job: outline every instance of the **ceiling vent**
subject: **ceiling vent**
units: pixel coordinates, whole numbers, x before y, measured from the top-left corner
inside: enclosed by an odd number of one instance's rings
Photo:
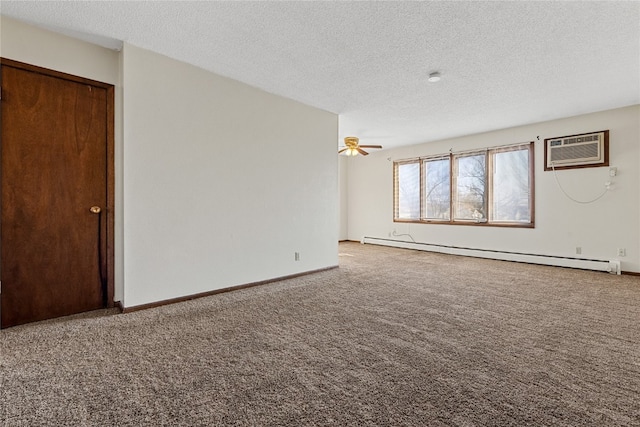
[[[575,168],[609,166],[608,145],[608,130],[592,133],[545,139],[545,170]]]

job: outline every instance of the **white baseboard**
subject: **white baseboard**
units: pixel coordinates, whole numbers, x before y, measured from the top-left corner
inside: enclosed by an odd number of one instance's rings
[[[415,242],[411,242],[384,238],[368,237],[363,237],[360,243],[411,249],[482,258],[537,264],[590,270],[608,272],[614,274],[621,274],[621,270],[620,261],[614,260],[602,260],[554,256],[511,252],[461,247]]]

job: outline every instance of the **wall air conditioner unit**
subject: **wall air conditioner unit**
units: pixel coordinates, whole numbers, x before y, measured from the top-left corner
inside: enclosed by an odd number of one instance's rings
[[[545,139],[545,171],[573,168],[609,166],[609,130],[585,134],[575,135]]]

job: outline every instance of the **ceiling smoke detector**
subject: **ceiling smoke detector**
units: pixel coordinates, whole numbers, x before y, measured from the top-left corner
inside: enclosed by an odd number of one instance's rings
[[[441,76],[439,72],[433,72],[429,74],[428,81],[432,83],[433,83],[437,82],[441,80]]]

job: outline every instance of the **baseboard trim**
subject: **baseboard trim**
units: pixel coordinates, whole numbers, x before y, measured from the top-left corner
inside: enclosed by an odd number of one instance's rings
[[[606,272],[621,275],[621,270],[620,261],[616,260],[608,260],[584,258],[577,258],[566,256],[551,255],[478,248],[474,248],[421,242],[398,240],[393,239],[365,236],[360,243],[400,248],[442,253],[447,254],[499,260],[520,262],[534,264],[554,266]]]
[[[327,267],[294,274],[261,281],[253,282],[215,290],[174,298],[159,301],[130,307],[124,307],[121,302],[117,302],[118,306],[121,310],[122,313],[129,313],[149,309],[171,304],[187,301],[214,295],[267,284],[322,272],[338,268],[338,265],[337,265]]]
[[[621,274],[624,275],[636,276],[640,276],[640,272],[634,272],[626,271],[622,271]]]
[[[620,273],[618,274],[625,275],[636,276],[640,277],[640,272],[624,271],[620,271]],[[363,242],[362,241],[352,240],[344,240],[339,242],[340,243],[347,242],[360,243],[362,244]],[[402,242],[405,243],[415,243],[413,242]],[[388,239],[379,239],[382,240],[390,240]]]

